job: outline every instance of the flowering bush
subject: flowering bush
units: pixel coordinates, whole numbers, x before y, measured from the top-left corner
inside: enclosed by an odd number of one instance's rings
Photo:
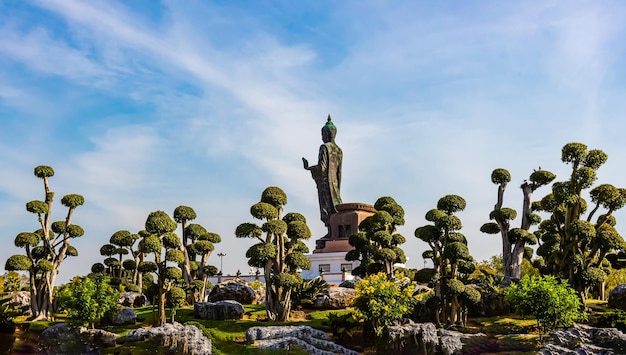
[[[413,292],[415,288],[415,283],[409,281],[402,273],[396,274],[395,279],[388,279],[386,273],[382,272],[359,280],[355,286],[355,295],[354,306],[357,310],[357,314],[362,318],[365,324],[373,329],[377,336],[382,335],[383,331],[391,325],[395,321],[400,319],[405,315],[411,313],[417,300],[413,296]]]

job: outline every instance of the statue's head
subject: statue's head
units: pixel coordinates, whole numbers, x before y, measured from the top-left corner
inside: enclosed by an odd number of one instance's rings
[[[336,127],[331,120],[331,116],[329,115],[327,119],[327,123],[322,127],[322,138],[325,143],[327,142],[334,141],[336,135],[337,129]]]

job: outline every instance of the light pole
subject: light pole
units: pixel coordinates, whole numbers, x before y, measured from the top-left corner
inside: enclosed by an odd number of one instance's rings
[[[221,252],[216,255],[219,257],[220,257],[220,274],[223,274],[222,269],[223,271],[223,257],[227,255],[226,254]]]

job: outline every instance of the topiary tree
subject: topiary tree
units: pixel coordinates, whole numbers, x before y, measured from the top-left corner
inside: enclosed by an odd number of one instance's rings
[[[167,293],[167,304],[171,309],[171,322],[174,323],[175,321],[175,317],[177,309],[178,309],[184,305],[186,297],[186,293],[184,289],[180,288],[181,287],[173,286]]]
[[[187,239],[187,250],[190,261],[191,276],[193,281],[193,288],[195,291],[195,300],[199,302],[203,301],[209,277],[216,275],[218,271],[216,267],[208,264],[208,260],[215,248],[215,243],[221,243],[221,238],[217,233],[207,232],[205,228],[198,224],[189,224],[184,228]]]
[[[167,291],[172,287],[172,283],[182,278],[182,271],[176,266],[168,266],[168,262],[175,265],[178,265],[184,262],[184,256],[180,248],[181,242],[179,237],[174,232],[177,225],[164,211],[156,211],[149,214],[145,224],[145,232],[139,232],[144,237],[139,243],[139,250],[141,253],[154,255],[154,262],[141,262],[138,267],[140,272],[149,273],[156,273],[157,278],[156,283],[158,290],[157,294],[158,312],[158,326],[162,325],[166,323],[165,305]]]
[[[61,199],[61,203],[69,209],[64,220],[51,222],[51,211],[55,193],[50,191],[48,178],[54,176],[54,170],[48,166],[37,166],[34,170],[34,175],[43,180],[45,201],[36,200],[26,203],[27,211],[36,214],[41,228],[34,232],[22,232],[17,235],[14,242],[17,247],[24,248],[25,255],[21,254],[14,255],[8,258],[4,268],[9,271],[27,271],[29,275],[29,283],[32,317],[36,320],[48,318],[53,310],[54,286],[59,269],[63,261],[70,256],[77,256],[79,251],[69,243],[74,238],[80,237],[85,234],[83,228],[78,225],[72,224],[72,217],[76,208],[84,204],[83,196],[76,194],[68,194]]]
[[[406,258],[405,253],[399,246],[407,241],[401,234],[395,233],[397,226],[404,225],[404,210],[393,198],[386,196],[378,199],[374,206],[377,211],[375,214],[364,219],[359,226],[359,232],[349,237],[349,243],[355,248],[346,254],[345,260],[350,261],[360,260],[360,264],[352,270],[352,274],[356,276],[363,277],[383,272],[390,278],[393,278],[394,265],[398,263],[406,263]]]
[[[306,219],[299,213],[288,213],[282,218],[283,207],[287,202],[287,197],[283,190],[277,187],[268,187],[262,193],[260,202],[253,205],[250,210],[253,217],[264,222],[261,226],[254,223],[242,223],[235,229],[235,236],[239,238],[254,238],[260,242],[247,249],[246,256],[250,266],[263,269],[266,282],[266,311],[268,319],[272,321],[287,321],[291,307],[291,294],[293,287],[301,282],[300,269],[310,269],[312,262],[303,254],[308,252],[308,249],[302,240],[310,239],[311,232],[306,223]]]
[[[415,236],[429,245],[430,249],[424,252],[422,256],[432,260],[434,266],[431,272],[424,271],[418,272],[415,277],[426,278],[434,284],[435,294],[430,303],[435,309],[435,319],[438,325],[444,320],[447,325],[462,324],[465,318],[465,305],[469,302],[474,303],[480,300],[480,295],[462,281],[468,277],[475,269],[474,261],[469,252],[466,239],[463,234],[458,232],[462,227],[461,220],[453,214],[465,210],[466,202],[462,197],[455,195],[447,195],[438,200],[437,207],[427,212],[424,218],[433,223],[415,229]]]
[[[89,277],[75,277],[69,285],[62,287],[59,293],[59,301],[62,308],[68,311],[68,316],[72,325],[90,325],[93,330],[96,323],[105,316],[117,310],[117,302],[119,298],[119,292],[115,290],[110,286],[105,277],[98,277],[95,280]]]
[[[183,274],[183,279],[185,283],[190,284],[192,281],[191,270],[191,266],[189,254],[187,249],[188,241],[187,228],[188,222],[194,220],[197,216],[195,211],[190,207],[181,205],[181,206],[176,207],[173,214],[174,220],[182,225],[182,239],[181,250],[184,256],[184,261],[181,267]]]
[[[483,233],[494,234],[500,233],[502,241],[502,258],[505,276],[517,279],[521,278],[522,263],[525,255],[526,245],[533,245],[537,244],[537,236],[529,231],[531,226],[539,224],[541,220],[540,216],[532,212],[532,193],[540,187],[548,184],[554,180],[557,175],[545,170],[536,170],[530,175],[529,180],[525,180],[521,186],[523,197],[521,228],[511,228],[510,223],[516,218],[517,213],[514,209],[503,207],[504,193],[508,184],[511,180],[511,174],[505,169],[500,168],[494,170],[491,175],[491,181],[498,186],[497,201],[493,211],[490,214],[490,219],[496,221],[483,224],[481,230]]]
[[[571,164],[572,169],[568,180],[556,182],[552,185],[552,192],[533,205],[533,209],[547,213],[550,217],[539,224],[539,233],[542,243],[537,249],[537,253],[541,258],[536,264],[544,274],[550,274],[567,279],[572,287],[578,291],[584,305],[586,298],[586,291],[592,286],[602,283],[604,279],[597,269],[603,269],[610,264],[615,268],[624,268],[623,257],[625,245],[624,240],[614,227],[617,221],[612,213],[623,207],[626,202],[626,190],[609,184],[602,184],[592,188],[596,178],[599,167],[605,163],[609,156],[600,150],[588,150],[586,145],[579,143],[568,143],[563,148],[561,158],[564,163]],[[588,205],[583,196],[583,191],[590,189],[589,194],[593,207],[585,217]],[[596,217],[601,208],[605,212]]]

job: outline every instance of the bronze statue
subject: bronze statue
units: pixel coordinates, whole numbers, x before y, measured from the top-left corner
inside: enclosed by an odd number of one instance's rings
[[[342,203],[340,194],[342,151],[335,142],[335,138],[337,130],[329,115],[326,123],[322,129],[322,139],[324,143],[320,146],[318,160],[318,164],[310,167],[307,159],[302,158],[304,169],[309,170],[317,186],[320,209],[321,219],[329,230],[330,236],[330,216],[337,212],[335,206]]]

